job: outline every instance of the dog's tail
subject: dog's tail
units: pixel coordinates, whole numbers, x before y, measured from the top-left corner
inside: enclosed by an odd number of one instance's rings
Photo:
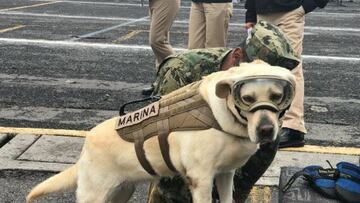
[[[27,196],[26,198],[26,202],[29,203],[33,201],[35,199],[47,194],[55,192],[61,192],[73,190],[76,188],[77,175],[78,165],[76,164],[62,172],[47,179],[41,183],[39,184],[34,188],[32,190]]]

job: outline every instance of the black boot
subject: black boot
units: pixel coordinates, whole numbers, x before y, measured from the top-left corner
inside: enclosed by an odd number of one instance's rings
[[[236,203],[244,203],[247,198],[252,188],[258,180],[265,172],[268,168],[272,162],[276,154],[278,147],[279,137],[272,143],[268,143],[261,145],[255,154],[250,157],[250,158],[242,168],[236,170],[234,178],[234,189],[233,198]]]
[[[280,139],[279,148],[292,147],[302,147],[306,144],[305,143],[304,137],[305,133],[295,130],[288,128],[282,128],[280,134],[279,133]]]

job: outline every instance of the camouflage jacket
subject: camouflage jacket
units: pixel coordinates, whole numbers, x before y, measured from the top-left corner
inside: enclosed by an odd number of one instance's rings
[[[155,89],[154,90],[153,95],[162,95],[167,94],[179,88],[191,83],[195,81],[201,80],[202,76],[208,75],[209,74],[220,70],[222,62],[229,52],[232,50],[228,48],[210,48],[208,49],[195,49],[186,51],[179,54],[172,55],[165,59],[163,63],[160,65],[156,80],[153,85]]]

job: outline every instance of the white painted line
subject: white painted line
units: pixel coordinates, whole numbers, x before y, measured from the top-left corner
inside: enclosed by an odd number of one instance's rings
[[[312,12],[305,15],[316,16],[323,16],[337,18],[348,18],[359,17],[360,15],[359,13],[351,13],[335,12],[326,12],[326,8],[324,11],[318,12]]]
[[[82,1],[78,1],[64,0],[59,1],[62,2],[74,4],[88,4],[103,5],[122,6],[142,7],[141,4],[142,3],[124,3],[104,2],[100,2]],[[319,12],[312,12],[306,15],[319,16],[335,16],[343,18],[344,17],[351,17],[360,16],[360,14],[358,13],[351,13],[331,12],[326,12],[326,10]],[[233,8],[233,11],[237,12],[241,12],[245,13],[247,9],[243,9]],[[33,0],[31,1],[42,2],[48,2],[53,0]],[[181,8],[188,9],[190,9],[190,6],[186,6],[182,5]],[[148,7],[148,4],[144,4],[144,7]]]
[[[50,40],[32,39],[27,39],[5,38],[0,38],[0,43],[7,43],[23,45],[42,45],[55,46],[78,47],[100,48],[104,49],[108,48],[112,49],[131,50],[147,50],[151,51],[152,50],[150,46],[138,45],[111,44],[97,43],[78,42],[68,41],[54,41]],[[302,55],[302,57],[306,59],[329,60],[349,61],[356,62],[360,62],[360,57],[352,57],[330,56],[307,55],[306,55]],[[187,49],[181,48],[174,48],[175,51],[183,51]]]
[[[312,30],[330,31],[340,31],[345,33],[346,32],[360,32],[360,28],[350,28],[334,27],[326,27],[310,26],[305,26],[305,29]]]
[[[319,35],[317,33],[305,32],[304,31],[304,35]]]
[[[21,84],[25,86],[39,86],[43,87],[47,86],[58,87],[65,87],[77,89],[86,89],[109,90],[115,90],[119,91],[121,86],[121,90],[132,90],[139,91],[147,85],[143,83],[130,83],[123,81],[111,81],[90,79],[74,78],[62,78],[42,77],[38,77],[29,75],[7,74],[0,74],[0,80],[2,84],[13,85],[17,85]]]
[[[309,59],[326,60],[332,60],[349,61],[360,61],[360,57],[357,58],[353,57],[343,57],[331,56],[327,56],[311,55],[302,55],[302,58]]]
[[[112,26],[104,29],[93,32],[79,36],[78,38],[73,38],[68,41],[75,41],[80,40],[80,39],[89,37],[93,36],[110,31],[127,25],[131,24],[148,19],[150,17],[148,16],[141,18],[131,21],[119,24],[119,25]]]
[[[96,43],[79,42],[69,41],[44,40],[40,39],[26,39],[6,38],[0,38],[0,43],[7,43],[23,45],[41,45],[54,46],[79,47],[99,48],[106,49],[106,48],[113,49],[131,49],[138,50],[136,49],[143,50],[150,50],[152,49],[148,46],[134,45],[122,45],[118,44],[118,45],[114,44]],[[185,50],[183,49],[178,49],[181,50]]]
[[[144,19],[129,18],[117,17],[108,17],[86,16],[82,16],[66,15],[50,14],[46,14],[23,12],[0,12],[1,15],[18,15],[23,16],[44,17],[62,18],[77,19],[84,19],[95,20],[116,21],[130,21],[131,23],[138,22],[149,22],[149,19],[145,17]],[[307,26],[305,26],[305,30],[310,30],[317,31],[315,30],[326,31],[340,31],[345,33],[348,32],[360,32],[360,28],[332,27]],[[232,27],[243,27],[243,23],[230,23],[229,26]],[[173,23],[176,24],[183,24],[187,25],[189,21],[181,20],[177,20]]]

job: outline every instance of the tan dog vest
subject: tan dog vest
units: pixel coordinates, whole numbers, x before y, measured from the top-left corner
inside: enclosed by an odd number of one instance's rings
[[[160,100],[134,112],[119,117],[116,127],[116,129],[121,138],[129,142],[134,142],[135,149],[139,162],[148,173],[152,175],[157,175],[149,162],[146,158],[143,146],[144,141],[154,136],[158,136],[160,148],[163,158],[168,168],[176,173],[176,170],[171,161],[169,153],[169,146],[167,138],[170,132],[178,131],[199,130],[203,130],[212,128],[221,129],[214,117],[210,108],[204,99],[199,95],[198,91],[201,81],[188,85],[161,98]]]

